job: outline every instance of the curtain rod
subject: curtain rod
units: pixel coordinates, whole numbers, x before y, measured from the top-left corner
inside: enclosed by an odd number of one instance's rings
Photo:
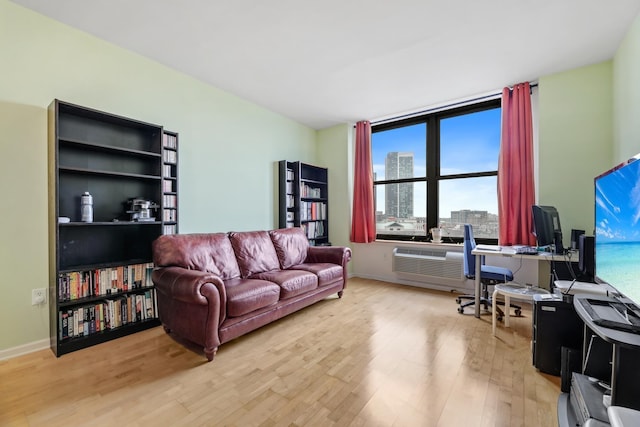
[[[404,114],[384,119],[370,121],[371,125],[376,125],[418,116],[438,111],[441,111],[464,105],[495,98],[502,95],[502,89],[501,91],[470,99],[468,99],[441,106]],[[538,82],[530,82],[530,90],[538,86]],[[509,90],[513,90],[513,86],[509,86]]]

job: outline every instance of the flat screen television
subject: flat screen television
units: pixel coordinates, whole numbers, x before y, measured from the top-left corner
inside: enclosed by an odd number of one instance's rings
[[[621,294],[638,304],[640,300],[640,166],[639,155],[594,178],[595,196],[595,231],[594,242],[595,278],[598,283],[607,283],[613,287]]]
[[[615,289],[614,296],[618,302],[610,303],[603,303],[596,300],[589,300],[583,305],[597,325],[640,333],[640,174],[640,154],[594,178],[595,199],[594,226],[594,270],[596,283],[606,283]]]
[[[556,208],[552,206],[537,205],[533,205],[532,210],[534,230],[534,234],[536,237],[538,247],[551,249],[556,253],[563,253],[564,249],[562,243],[562,233],[559,214]]]

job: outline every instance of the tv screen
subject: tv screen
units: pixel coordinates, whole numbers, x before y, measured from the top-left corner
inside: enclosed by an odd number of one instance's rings
[[[594,178],[595,194],[595,278],[598,283],[607,283],[616,289],[619,293],[633,301],[636,305],[640,305],[640,166],[640,161],[637,161],[639,155]]]

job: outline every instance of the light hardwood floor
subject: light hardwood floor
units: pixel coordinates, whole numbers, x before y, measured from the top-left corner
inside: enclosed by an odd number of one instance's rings
[[[491,334],[491,318],[487,313],[477,320],[472,314],[458,315],[454,294],[355,278],[350,279],[342,299],[330,298],[222,346],[211,364],[196,349],[184,347],[159,327],[57,358],[47,349],[0,363],[0,425],[59,426],[101,425],[110,426],[526,426],[557,426],[556,402],[559,392],[559,378],[537,372],[531,361],[531,307],[523,306],[524,317],[512,319],[510,330],[500,325],[495,339]]]

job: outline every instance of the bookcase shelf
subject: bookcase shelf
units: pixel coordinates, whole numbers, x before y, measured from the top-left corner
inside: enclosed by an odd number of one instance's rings
[[[282,160],[279,164],[279,227],[283,228],[294,227],[303,227],[311,245],[329,245],[328,196],[328,169],[297,161],[293,162]]]
[[[136,174],[132,173],[120,172],[101,170],[95,170],[82,168],[66,167],[59,167],[60,174],[64,172],[78,174],[95,175],[99,175],[115,177],[128,178],[132,178],[152,180],[160,180],[161,176],[151,175]]]
[[[112,221],[110,222],[91,222],[93,223],[76,222],[60,223],[59,226],[62,227],[75,227],[73,226],[82,227],[92,227],[115,226],[134,226],[155,225],[163,223],[159,221]]]
[[[75,139],[61,139],[59,141],[59,147],[68,147],[77,148],[82,147],[82,149],[87,151],[91,150],[118,154],[122,154],[128,156],[135,155],[143,157],[161,157],[160,153],[151,152],[125,148],[93,143],[87,141]]]
[[[159,126],[79,106],[55,99],[49,107],[49,250],[50,338],[52,350],[57,356],[159,325],[154,287],[150,277],[153,268],[151,243],[169,227],[177,231],[177,134],[165,131]],[[157,204],[158,208],[148,221],[132,215],[131,201],[139,199]],[[80,196],[88,191],[93,197],[93,222],[81,222]],[[175,212],[173,222],[163,221],[165,209]],[[168,147],[166,143],[168,134],[176,140]],[[165,197],[171,194],[170,208],[165,206]],[[171,193],[164,192],[167,181],[171,182]],[[60,217],[66,217],[68,222],[59,222]],[[167,158],[171,167],[166,170]]]

